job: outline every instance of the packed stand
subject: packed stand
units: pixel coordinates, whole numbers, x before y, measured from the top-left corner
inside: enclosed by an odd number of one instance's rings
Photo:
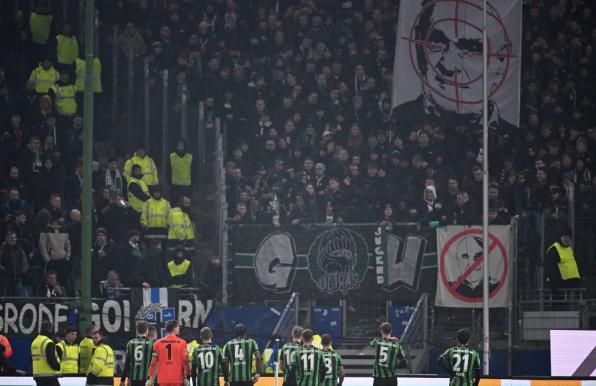
[[[406,222],[431,226],[481,223],[481,137],[476,127],[404,127],[393,119],[390,100],[398,3],[390,0],[342,0],[341,6],[329,1],[263,2],[208,0],[142,1],[99,4],[99,20],[120,26],[114,47],[122,57],[132,57],[148,64],[152,83],[158,81],[162,70],[169,69],[173,89],[184,89],[193,101],[204,101],[206,116],[226,118],[228,153],[226,172],[230,221],[235,224],[269,224],[277,227],[316,223],[380,222],[391,224]],[[33,10],[4,2],[2,45],[0,117],[3,206],[2,227],[17,230],[17,241],[26,258],[12,258],[11,280],[17,283],[44,283],[44,260],[70,293],[77,291],[79,245],[71,239],[79,231],[82,136],[82,38],[49,1],[35,1]],[[580,1],[549,3],[530,1],[524,5],[521,128],[510,132],[491,131],[490,222],[496,225],[519,221],[521,255],[533,265],[542,258],[535,251],[544,219],[564,223],[569,215],[567,192],[575,185],[574,212],[588,214],[590,233],[594,231],[596,180],[593,176],[596,130],[589,116],[595,100],[592,45],[596,40],[596,25],[590,3]],[[169,283],[167,263],[181,244],[185,254],[193,254],[195,233],[190,213],[190,181],[180,173],[192,167],[182,140],[170,156],[170,165],[157,165],[141,146],[130,156],[115,155],[105,164],[95,164],[95,200],[94,280],[115,291],[120,286]],[[163,262],[164,270],[155,279],[150,272],[131,272],[129,262],[141,259]],[[593,275],[594,246],[578,256],[585,275]],[[213,278],[207,270],[222,270],[215,256],[203,274],[205,282]],[[93,68],[100,76],[103,64],[96,57]],[[159,169],[165,168],[167,184],[159,181]],[[102,84],[94,84],[95,95],[101,100]],[[7,236],[5,249],[12,244]]]
[[[60,2],[41,0],[32,2],[6,1],[0,5],[0,190],[0,230],[4,241],[0,248],[0,296],[35,296],[50,297],[79,296],[81,292],[81,237],[82,227],[81,198],[82,190],[83,92],[85,88],[84,41],[80,30],[77,34],[74,27],[82,23],[62,17],[65,9]],[[202,272],[195,268],[197,234],[192,208],[194,161],[183,139],[170,149],[167,165],[157,165],[142,144],[129,149],[129,154],[104,154],[106,162],[93,161],[94,204],[93,208],[92,291],[95,296],[119,297],[124,287],[201,287],[214,297],[221,285],[221,264],[217,255],[201,264]],[[122,34],[113,49],[123,49],[127,44],[145,54],[144,39],[138,33],[130,40],[126,19],[120,26]],[[102,61],[96,56],[93,63],[96,112],[102,108]],[[119,11],[117,6],[103,4],[99,6],[100,16],[107,20]],[[96,133],[105,137],[106,123],[95,115]],[[79,15],[73,8],[71,14]]]

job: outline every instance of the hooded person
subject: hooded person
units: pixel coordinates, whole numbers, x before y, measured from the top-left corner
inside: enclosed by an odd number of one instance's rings
[[[185,250],[182,245],[178,245],[175,249],[175,252],[171,260],[167,263],[168,281],[169,288],[175,288],[192,287],[194,279],[194,270],[191,261],[185,257]]]
[[[438,226],[444,215],[443,211],[443,207],[442,203],[438,199],[437,190],[435,186],[431,185],[425,187],[422,198],[422,202],[419,211],[422,217],[422,223],[427,224],[434,227]]]

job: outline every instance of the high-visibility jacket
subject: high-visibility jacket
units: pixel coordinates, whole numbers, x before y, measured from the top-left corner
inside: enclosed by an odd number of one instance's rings
[[[79,343],[80,353],[79,355],[80,359],[80,374],[86,374],[92,358],[94,351],[97,346],[93,342],[92,338],[86,337]]]
[[[124,176],[128,178],[131,176],[131,172],[132,166],[136,164],[140,166],[142,170],[143,174],[142,180],[149,186],[156,185],[159,181],[157,173],[157,169],[154,162],[152,158],[147,155],[141,158],[135,154],[131,158],[126,161],[124,167],[123,172]]]
[[[113,382],[114,373],[115,365],[115,359],[113,349],[108,345],[102,342],[101,342],[94,351],[93,356],[91,362],[87,371],[87,375],[93,375],[99,378],[109,378]]]
[[[61,369],[61,374],[78,374],[79,370],[79,363],[80,347],[76,344],[68,344],[63,340],[56,345],[62,349],[62,355],[60,359]]]
[[[178,240],[182,241],[195,239],[195,232],[194,225],[189,216],[180,207],[176,207],[171,210],[168,217],[168,228],[169,226],[168,239],[171,240]]]
[[[56,36],[57,44],[57,59],[58,63],[67,65],[71,65],[77,59],[79,55],[79,48],[77,40],[74,36],[69,37],[60,34]]]
[[[562,281],[563,280],[576,279],[580,279],[580,276],[576,260],[574,256],[572,247],[566,247],[562,245],[558,242],[554,242],[547,250],[547,254],[553,247],[556,249],[560,259],[558,266]]]
[[[136,211],[140,213],[142,212],[145,202],[135,196],[130,190],[130,184],[134,183],[138,184],[141,188],[143,192],[149,195],[149,190],[147,184],[143,180],[135,178],[131,176],[132,177],[128,177],[128,182],[127,186],[128,194],[128,201],[132,208]]]
[[[43,45],[47,43],[49,36],[51,24],[53,19],[53,15],[49,14],[48,15],[40,14],[32,12],[29,19],[31,34],[32,32],[32,40],[36,43]]]
[[[55,94],[55,106],[56,110],[59,115],[68,116],[74,115],[77,110],[77,103],[75,98],[76,90],[75,85],[70,84],[61,86],[56,84],[51,87]]]
[[[143,209],[141,215],[140,221],[142,225],[150,229],[162,229],[167,230],[168,224],[167,220],[171,207],[169,201],[163,198],[158,200],[151,198],[144,203]]]
[[[192,181],[191,176],[191,168],[193,157],[191,154],[187,153],[181,158],[176,152],[170,153],[171,175],[171,180],[172,185],[185,186],[190,186]]]
[[[33,341],[31,345],[32,371],[34,377],[53,376],[58,376],[60,373],[59,369],[58,371],[53,369],[48,362],[46,356],[46,346],[53,341],[49,337],[42,335],[38,335]],[[61,359],[57,356],[58,363]]]
[[[188,259],[184,259],[181,264],[176,264],[174,260],[171,260],[167,265],[168,270],[173,282],[169,287],[176,288],[180,288],[184,286],[184,284],[179,282],[178,279],[183,276],[188,272],[191,263]]]
[[[9,359],[12,356],[13,352],[9,341],[7,337],[3,335],[0,335],[0,343],[4,348],[4,352],[2,353],[2,357],[5,360]]]
[[[77,91],[84,92],[85,88],[85,69],[86,65],[85,60],[76,57],[75,61],[76,83]],[[93,75],[94,79],[93,84],[93,89],[94,93],[102,93],[103,89],[101,80],[102,66],[101,62],[96,56],[93,60]]]
[[[47,70],[40,64],[30,74],[29,80],[35,82],[35,89],[37,93],[47,93],[50,88],[60,79],[60,75],[57,70],[51,67]]]
[[[187,351],[189,362],[192,363],[193,359],[194,350],[199,347],[199,344],[197,340],[196,339],[192,339],[194,340],[187,342]]]

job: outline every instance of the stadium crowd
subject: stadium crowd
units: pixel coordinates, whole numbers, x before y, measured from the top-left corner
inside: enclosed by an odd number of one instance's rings
[[[231,223],[294,226],[315,223],[381,222],[389,224],[412,222],[430,226],[481,223],[481,131],[474,125],[451,127],[422,123],[405,128],[393,118],[390,101],[398,3],[390,0],[296,1],[184,0],[131,0],[99,4],[99,19],[121,27],[113,48],[148,63],[153,77],[168,68],[175,86],[185,88],[193,100],[202,100],[208,113],[225,118],[229,145],[226,164],[227,196]],[[3,2],[0,43],[3,54],[0,63],[0,184],[1,192],[0,227],[6,238],[1,251],[0,268],[4,294],[76,294],[79,289],[82,157],[83,35],[71,20],[61,20],[59,6],[47,0],[35,0],[32,6],[20,1]],[[521,121],[519,130],[490,130],[490,223],[497,224],[519,223],[521,256],[535,262],[542,258],[535,254],[543,220],[566,225],[570,211],[567,195],[573,185],[575,212],[588,216],[592,234],[596,215],[595,190],[596,125],[591,114],[596,100],[593,46],[596,42],[596,22],[590,2],[578,0],[534,1],[524,2]],[[94,286],[190,285],[196,232],[193,224],[191,194],[193,161],[182,140],[173,147],[169,165],[157,165],[141,145],[127,154],[108,154],[108,163],[95,162],[94,245]],[[594,248],[579,261],[585,276],[594,274]],[[206,266],[203,281],[208,282],[221,267],[216,256]],[[165,269],[155,274],[143,261],[156,262]],[[103,64],[96,58],[93,66],[99,80]],[[95,83],[94,91],[101,96],[102,83]],[[168,181],[159,181],[160,170],[165,172]]]

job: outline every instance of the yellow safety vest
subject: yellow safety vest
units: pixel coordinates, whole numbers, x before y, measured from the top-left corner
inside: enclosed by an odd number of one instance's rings
[[[47,93],[50,88],[59,80],[60,76],[56,69],[50,67],[47,71],[41,64],[32,71],[30,75],[29,80],[35,82],[35,89],[37,93]]]
[[[176,264],[173,259],[167,264],[168,270],[170,274],[171,277],[175,279],[176,277],[185,275],[187,272],[190,266],[190,262],[187,258],[180,264]],[[179,288],[183,286],[179,284],[178,284],[172,284],[171,287],[174,288]]]
[[[558,266],[562,280],[575,279],[579,279],[580,276],[576,261],[574,257],[572,247],[565,247],[558,242],[554,242],[547,250],[547,252],[550,251],[554,247],[557,251],[559,255],[560,259]]]
[[[94,351],[96,347],[91,338],[87,337],[81,340],[79,345],[80,351],[80,374],[86,374],[92,358]]]
[[[168,225],[167,220],[168,215],[171,209],[170,203],[166,199],[162,198],[158,200],[152,198],[147,201],[144,204],[140,222],[143,225],[148,228],[167,228]]]
[[[79,54],[79,48],[77,40],[74,36],[69,37],[62,35],[56,35],[57,45],[57,61],[62,64],[71,65],[78,58]]]
[[[195,234],[194,225],[187,214],[183,212],[181,208],[178,207],[171,210],[168,216],[168,227],[169,225],[168,239],[173,240],[178,240],[182,241],[187,240],[194,240]]]
[[[62,86],[54,85],[50,88],[55,92],[55,104],[56,110],[59,115],[68,116],[74,115],[77,110],[77,103],[75,99],[76,89],[75,85],[70,85]]]
[[[85,60],[76,57],[75,62],[76,81],[77,91],[82,92],[85,90]],[[102,93],[103,91],[101,79],[102,65],[98,58],[93,58],[93,77],[94,75],[93,89],[94,93]]]
[[[32,32],[32,40],[36,43],[43,45],[47,43],[49,36],[50,29],[53,18],[53,15],[44,15],[32,12],[29,19],[31,34]]]
[[[192,363],[193,360],[194,350],[199,347],[199,344],[197,340],[195,339],[187,343],[187,350],[189,361],[190,362]]]
[[[193,156],[187,152],[182,158],[176,152],[170,153],[170,158],[172,178],[172,185],[187,186],[191,186],[191,167]]]
[[[131,172],[132,166],[136,164],[140,166],[144,175],[142,179],[148,186],[156,185],[159,181],[155,164],[152,158],[146,155],[146,156],[142,158],[136,155],[136,152],[132,157],[125,162],[123,173],[125,177],[129,178],[131,176]]]
[[[95,350],[88,369],[87,374],[92,374],[100,378],[113,378],[114,374],[115,362],[114,353],[111,347],[106,344],[100,343]]]
[[[53,341],[48,337],[43,335],[38,335],[33,341],[31,345],[32,371],[34,377],[53,376],[57,376],[61,373],[55,370],[51,367],[47,361],[46,354],[45,350],[48,344]],[[61,359],[57,356],[58,363]]]
[[[75,344],[69,345],[64,341],[62,341],[57,344],[62,350],[61,365],[61,370],[62,374],[78,374],[79,370],[78,362],[79,360],[80,350],[79,346]]]
[[[142,212],[143,208],[145,202],[136,197],[130,190],[130,186],[133,182],[137,184],[141,187],[142,191],[149,195],[149,190],[147,184],[142,180],[132,177],[128,177],[129,181],[127,185],[128,195],[128,201],[132,208],[136,211],[140,213]]]

